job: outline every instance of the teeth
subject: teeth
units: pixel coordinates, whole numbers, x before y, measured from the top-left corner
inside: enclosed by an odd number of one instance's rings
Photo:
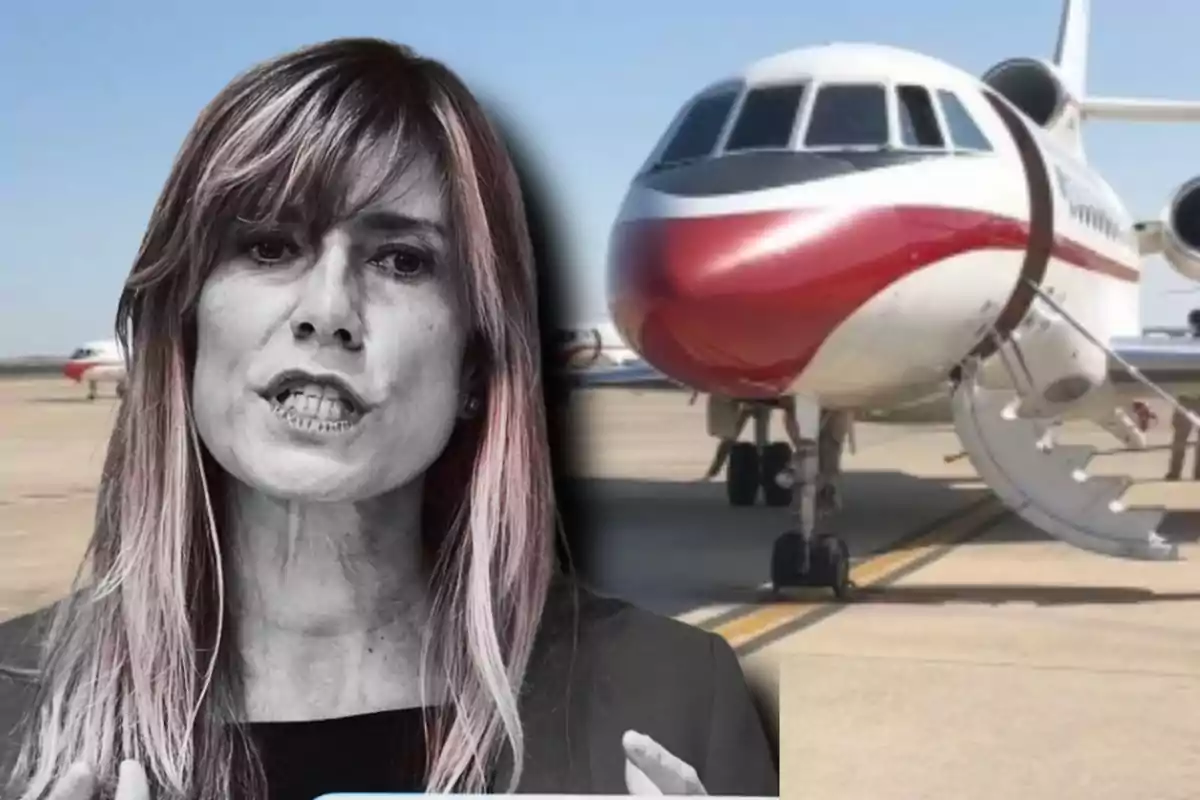
[[[349,401],[334,387],[314,384],[306,384],[293,387],[279,394],[275,399],[274,408],[276,412],[295,425],[320,430],[334,430],[348,428],[353,424],[354,409]]]
[[[289,395],[280,405],[286,410],[292,411],[299,415],[310,417],[324,421],[340,421],[350,416],[350,407],[339,398],[316,397],[309,395],[293,393]]]

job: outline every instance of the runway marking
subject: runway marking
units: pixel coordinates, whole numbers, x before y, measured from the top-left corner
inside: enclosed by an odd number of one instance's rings
[[[851,568],[851,579],[858,588],[879,587],[895,581],[940,558],[962,542],[980,535],[1007,517],[1010,511],[990,495],[937,521],[890,548],[866,558]],[[752,606],[722,614],[704,627],[726,639],[739,655],[744,656],[797,631],[810,626],[853,604],[826,598],[815,598],[775,603],[763,606]]]

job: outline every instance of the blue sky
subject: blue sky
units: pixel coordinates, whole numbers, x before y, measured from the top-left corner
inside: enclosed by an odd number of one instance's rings
[[[1056,0],[1010,0],[1002,4],[945,0],[801,2],[794,0],[516,0],[510,3],[457,0],[206,0],[202,2],[47,1],[9,4],[0,37],[0,237],[0,356],[64,352],[83,340],[110,336],[116,298],[171,160],[198,111],[231,77],[251,64],[301,45],[339,36],[370,35],[394,39],[447,62],[481,94],[502,103],[551,177],[573,241],[574,318],[581,320],[604,316],[603,271],[607,234],[627,181],[683,101],[704,83],[773,52],[830,40],[878,41],[923,51],[977,74],[1007,56],[1051,56],[1060,10]],[[1090,83],[1093,93],[1200,98],[1200,55],[1192,55],[1200,7],[1186,0],[1093,0]],[[1141,217],[1158,214],[1170,190],[1199,171],[1200,125],[1091,124],[1087,139],[1090,158]],[[1177,324],[1200,296],[1176,293],[1191,287],[1159,261],[1149,262],[1143,288],[1144,324]]]

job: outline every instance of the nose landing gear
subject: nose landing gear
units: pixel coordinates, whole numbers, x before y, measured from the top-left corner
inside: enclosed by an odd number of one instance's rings
[[[773,590],[778,593],[787,588],[812,587],[829,587],[838,599],[845,599],[853,587],[850,575],[850,551],[844,540],[831,533],[818,531],[841,506],[838,488],[830,475],[838,472],[842,444],[850,421],[844,412],[815,413],[818,439],[804,438],[794,407],[785,408],[785,427],[794,444],[791,471],[795,484],[793,488],[793,507],[798,523],[797,528],[784,533],[775,540],[771,558],[771,581]]]
[[[838,598],[846,597],[851,589],[849,549],[843,540],[830,532],[818,532],[842,506],[836,478],[840,472],[841,451],[851,432],[851,416],[845,411],[822,411],[816,403],[789,397],[763,401],[740,401],[712,396],[708,400],[708,431],[721,442],[703,479],[713,479],[726,464],[726,489],[730,506],[752,506],[761,490],[766,505],[781,507],[791,505],[799,525],[779,536],[774,545],[770,564],[771,582],[774,591],[796,587],[830,587]],[[776,410],[782,411],[788,442],[769,441],[769,415]],[[738,441],[743,429],[748,422],[754,421],[754,442]],[[803,425],[798,418],[798,402],[805,413]],[[802,431],[817,435],[805,437]]]

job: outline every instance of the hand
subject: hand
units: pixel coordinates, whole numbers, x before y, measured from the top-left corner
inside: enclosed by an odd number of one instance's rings
[[[93,800],[97,795],[97,779],[90,766],[81,761],[72,766],[54,787],[47,800]],[[144,770],[137,761],[127,760],[120,763],[116,792],[113,800],[150,800],[149,784]]]
[[[640,796],[685,795],[708,795],[695,769],[672,754],[648,736],[628,730],[624,735],[622,741],[626,756],[625,773],[627,788],[631,795]]]

